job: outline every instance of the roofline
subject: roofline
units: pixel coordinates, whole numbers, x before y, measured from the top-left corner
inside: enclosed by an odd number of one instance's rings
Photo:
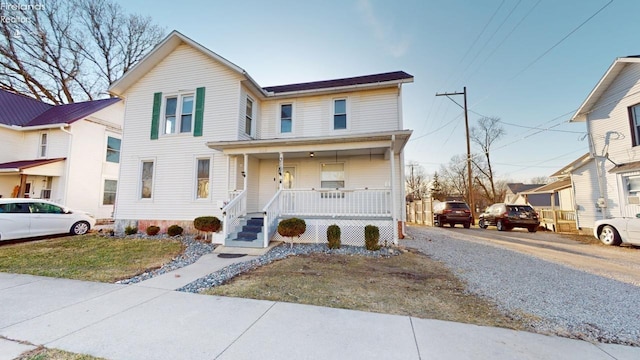
[[[57,124],[52,124],[32,126],[24,126],[12,125],[0,124],[0,128],[4,128],[9,129],[15,131],[33,131],[38,130],[58,128],[62,128],[70,126],[70,124],[68,123],[55,123]]]
[[[269,98],[280,98],[322,94],[327,93],[336,93],[364,89],[368,89],[385,88],[394,85],[400,85],[404,83],[412,83],[414,78],[412,76],[411,78],[387,81],[381,82],[360,84],[343,86],[322,88],[307,90],[302,90],[286,92],[267,92]]]
[[[6,173],[21,172],[22,170],[37,167],[54,163],[66,160],[66,156],[61,158],[43,159],[40,160],[42,161],[37,164],[35,164],[27,166],[12,168],[0,169],[0,173]],[[33,161],[31,160],[26,160],[29,161]]]
[[[591,153],[586,153],[554,173],[549,176],[552,177],[559,177],[566,174],[568,172],[570,173],[578,169],[583,166],[592,159]]]
[[[174,30],[169,34],[129,70],[109,87],[108,92],[112,94],[120,96],[136,81],[126,79],[132,79],[132,76],[139,78],[143,76],[151,69],[144,71],[143,65],[149,61],[154,61],[154,65],[160,62],[164,59],[163,52],[169,53],[179,46],[181,42],[185,43],[216,61],[221,63],[237,73],[243,76],[249,81],[266,96],[264,91],[246,71],[238,66],[176,30]]]
[[[592,106],[606,89],[602,88],[604,82],[609,79],[610,76],[616,76],[623,67],[628,63],[640,63],[640,58],[634,57],[620,57],[615,59],[608,69],[571,118],[569,122],[585,122],[587,114],[592,111]]]

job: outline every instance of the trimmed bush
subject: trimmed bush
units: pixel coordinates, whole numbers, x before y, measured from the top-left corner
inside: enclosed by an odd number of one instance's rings
[[[128,235],[132,235],[137,234],[138,230],[138,228],[134,226],[127,226],[125,229],[125,234]]]
[[[277,230],[280,235],[284,237],[291,237],[291,242],[290,244],[292,248],[293,242],[293,237],[298,237],[306,231],[306,223],[303,219],[295,218],[291,218],[280,221]]]
[[[328,248],[331,249],[339,249],[341,246],[341,230],[339,226],[335,224],[331,225],[327,228],[327,234]]]
[[[181,235],[183,232],[183,228],[177,225],[171,225],[167,230],[167,234],[172,237],[175,236]]]
[[[194,227],[198,230],[205,232],[216,232],[220,231],[222,223],[217,217],[213,216],[204,216],[194,219]]]
[[[367,250],[376,251],[380,249],[380,245],[378,244],[380,236],[378,227],[373,225],[366,225],[365,228],[365,246]]]
[[[152,226],[147,227],[146,231],[147,235],[152,236],[154,236],[158,234],[160,230],[160,227],[154,225],[150,225]]]

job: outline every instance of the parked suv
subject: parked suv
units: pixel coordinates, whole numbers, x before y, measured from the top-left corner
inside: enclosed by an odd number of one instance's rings
[[[434,205],[434,225],[441,227],[448,223],[450,227],[454,227],[457,224],[462,224],[465,228],[469,228],[473,222],[473,217],[469,206],[464,201],[445,201]]]
[[[536,212],[530,205],[522,205],[498,203],[490,206],[479,217],[478,227],[485,229],[491,225],[495,225],[498,231],[510,230],[516,227],[528,229],[529,232],[536,232],[540,223]]]

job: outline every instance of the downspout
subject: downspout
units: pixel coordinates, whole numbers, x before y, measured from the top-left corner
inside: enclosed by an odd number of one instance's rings
[[[393,238],[393,242],[396,246],[398,243],[398,229],[396,209],[397,205],[396,196],[396,183],[395,154],[394,148],[395,144],[395,134],[391,136],[390,156],[391,174],[391,203],[392,218]]]
[[[73,135],[71,131],[65,129],[64,125],[58,127],[61,131],[69,135],[68,147],[66,159],[65,170],[64,191],[61,203],[68,207],[67,200],[67,196],[69,187],[70,171],[70,164],[72,145]]]
[[[581,230],[580,224],[579,221],[579,214],[578,207],[576,201],[576,193],[575,184],[573,178],[573,173],[571,172],[569,173],[570,177],[571,186],[572,194],[572,204],[574,211],[575,216],[576,228],[577,230]]]

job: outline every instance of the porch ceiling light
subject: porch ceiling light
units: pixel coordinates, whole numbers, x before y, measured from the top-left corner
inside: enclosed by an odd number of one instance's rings
[[[315,155],[314,152],[310,152],[309,155],[312,159]]]

